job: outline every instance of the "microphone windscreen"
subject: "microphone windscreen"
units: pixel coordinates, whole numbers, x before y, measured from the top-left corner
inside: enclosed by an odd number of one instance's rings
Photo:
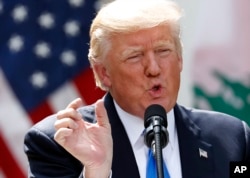
[[[150,122],[150,118],[153,116],[158,116],[162,118],[163,126],[167,127],[167,124],[166,111],[162,106],[157,104],[153,104],[153,105],[148,106],[146,110],[145,109],[144,118],[144,124],[145,128],[149,126]]]

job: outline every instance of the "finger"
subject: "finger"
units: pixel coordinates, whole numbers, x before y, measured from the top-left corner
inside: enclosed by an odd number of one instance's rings
[[[77,120],[81,120],[82,118],[81,114],[76,110],[72,108],[66,108],[66,109],[59,111],[56,115],[57,119],[70,118]]]
[[[63,146],[67,138],[67,137],[71,135],[73,131],[72,129],[65,128],[61,128],[55,133],[54,138],[56,142]]]
[[[108,128],[110,127],[110,125],[106,110],[104,106],[104,104],[103,100],[99,100],[96,102],[95,111],[98,125]]]
[[[65,119],[56,120],[55,124],[54,125],[55,129],[58,130],[61,128],[66,128],[75,129],[79,128],[78,127],[77,121],[76,123],[73,119],[69,118],[63,118]]]
[[[75,109],[75,110],[81,106],[82,106],[83,103],[81,98],[77,98],[71,102],[66,108],[70,108]]]

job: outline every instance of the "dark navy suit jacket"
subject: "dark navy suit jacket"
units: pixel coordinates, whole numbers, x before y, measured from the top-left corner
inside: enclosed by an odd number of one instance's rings
[[[199,110],[189,109],[179,105],[175,105],[174,110],[179,142],[182,172],[183,178],[229,178],[229,161],[235,161],[250,160],[250,130],[248,126],[240,120],[224,114]],[[29,177],[63,177],[67,178],[72,177],[81,177],[83,166],[79,161],[72,156],[53,140],[55,129],[54,130],[55,114],[46,118],[35,125],[29,130],[25,137],[25,144],[24,149],[29,161]],[[140,178],[139,173],[134,154],[125,130],[119,118],[112,99],[111,95],[107,94],[104,99],[105,106],[109,117],[112,131],[113,143],[113,151],[112,178]],[[94,104],[80,108],[79,111],[84,117],[84,119],[90,122],[95,122],[94,113]]]

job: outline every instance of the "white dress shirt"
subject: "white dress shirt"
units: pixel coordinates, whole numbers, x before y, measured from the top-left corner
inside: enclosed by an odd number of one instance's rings
[[[130,114],[121,109],[118,104],[114,101],[116,109],[127,134],[133,149],[140,175],[141,178],[146,178],[146,171],[148,151],[148,147],[144,144],[144,137],[142,133],[144,129],[144,119],[142,118],[137,117]],[[175,119],[173,110],[171,110],[167,115],[168,125],[167,129],[169,134],[169,142],[166,147],[162,150],[163,159],[168,169],[170,177],[173,178],[181,178],[182,176],[181,170],[181,166],[179,150],[179,146],[176,126],[175,123]]]

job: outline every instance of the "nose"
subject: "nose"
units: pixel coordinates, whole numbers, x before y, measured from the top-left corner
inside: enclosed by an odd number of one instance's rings
[[[145,58],[144,66],[145,68],[145,72],[146,76],[150,77],[154,77],[159,75],[161,71],[160,65],[159,62],[155,56],[155,54],[154,53],[150,53],[146,55]]]

